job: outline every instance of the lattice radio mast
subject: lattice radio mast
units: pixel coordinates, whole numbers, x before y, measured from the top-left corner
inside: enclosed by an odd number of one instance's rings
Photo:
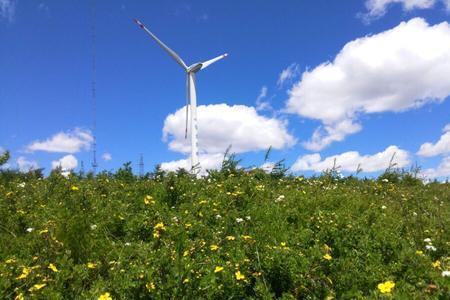
[[[142,177],[144,176],[144,163],[143,154],[140,154],[139,169],[139,176]]]

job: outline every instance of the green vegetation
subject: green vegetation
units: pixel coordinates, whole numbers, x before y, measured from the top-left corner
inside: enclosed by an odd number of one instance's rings
[[[273,298],[294,299],[450,299],[450,254],[450,183],[424,184],[410,175],[390,171],[376,180],[338,177],[335,172],[328,172],[319,177],[307,178],[287,175],[283,167],[269,174],[257,169],[248,171],[238,170],[235,161],[227,160],[220,171],[212,171],[206,178],[198,179],[184,172],[165,174],[158,169],[144,178],[134,177],[128,164],[115,173],[82,176],[73,174],[66,178],[54,171],[45,179],[39,171],[24,174],[5,170],[0,172],[0,299],[269,299]]]

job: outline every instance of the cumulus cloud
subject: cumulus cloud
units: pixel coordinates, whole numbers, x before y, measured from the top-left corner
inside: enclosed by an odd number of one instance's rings
[[[443,158],[439,165],[435,168],[432,168],[426,169],[422,171],[422,175],[426,178],[431,179],[439,178],[440,177],[449,177],[450,175],[450,156],[448,157]]]
[[[419,150],[416,154],[420,156],[431,157],[436,156],[444,154],[450,154],[450,124],[448,124],[444,127],[442,136],[440,138],[435,144],[428,142],[421,145]]]
[[[26,147],[26,150],[30,152],[41,151],[47,152],[68,153],[75,153],[79,152],[83,150],[89,150],[93,141],[93,137],[90,131],[78,128],[75,128],[74,130],[67,132],[60,132],[47,139],[43,141],[35,141]]]
[[[0,19],[4,19],[9,22],[13,22],[14,20],[16,4],[16,1],[14,0],[0,0]]]
[[[71,155],[67,155],[58,160],[54,161],[52,161],[52,169],[56,169],[56,168],[60,167],[63,172],[68,172],[74,169],[78,166],[78,162],[75,156]]]
[[[39,167],[37,162],[33,160],[29,160],[25,157],[23,156],[21,156],[17,158],[16,162],[18,167],[21,172],[27,172],[31,170],[37,169]]]
[[[282,87],[285,82],[294,79],[299,73],[299,68],[298,64],[294,63],[290,65],[279,74],[279,77],[277,83],[278,87]]]
[[[102,159],[105,161],[109,161],[112,160],[112,155],[109,153],[107,152],[102,155]]]
[[[399,148],[395,145],[391,145],[381,152],[376,153],[372,155],[362,155],[356,151],[351,151],[329,157],[322,159],[319,153],[310,154],[299,157],[292,167],[292,171],[308,171],[321,172],[338,166],[340,171],[349,172],[355,172],[359,167],[364,172],[372,172],[383,171],[388,168],[391,162],[395,163],[395,167],[401,168],[410,164],[410,158],[408,152]]]
[[[203,154],[199,156],[199,160],[203,174],[206,170],[215,169],[219,169],[221,166],[224,158],[224,154],[220,153],[216,153],[212,154]],[[161,169],[167,171],[176,171],[180,169],[190,170],[191,166],[191,159],[189,156],[188,158],[167,162],[161,163]]]
[[[206,153],[211,154],[224,152],[231,144],[233,152],[238,153],[261,150],[266,150],[271,146],[275,149],[281,149],[292,146],[295,142],[295,138],[287,132],[287,122],[274,118],[269,118],[258,114],[255,108],[242,105],[238,105],[230,106],[226,104],[218,104],[214,105],[203,105],[198,107],[199,141],[199,147],[200,153]],[[163,129],[163,139],[169,143],[169,149],[177,152],[186,153],[190,153],[190,140],[185,138],[185,108],[182,108],[166,117]]]
[[[402,23],[394,28],[378,34],[357,39],[346,44],[331,62],[326,62],[309,71],[303,73],[300,81],[293,86],[289,93],[289,98],[286,103],[286,111],[304,117],[321,121],[323,126],[316,131],[311,141],[304,145],[313,150],[320,150],[335,141],[342,141],[347,135],[357,132],[362,128],[359,122],[360,115],[387,112],[400,112],[416,108],[431,102],[442,102],[450,93],[450,57],[450,25],[445,22],[432,26],[419,17]]]

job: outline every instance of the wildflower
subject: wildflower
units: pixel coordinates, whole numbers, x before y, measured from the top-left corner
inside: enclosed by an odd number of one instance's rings
[[[277,203],[283,201],[285,197],[284,195],[280,195],[275,201]]]
[[[189,251],[187,250],[186,249],[183,253],[183,257],[185,257],[189,255]]]
[[[98,300],[112,300],[112,297],[111,297],[109,292],[107,292],[99,296]]]
[[[441,277],[450,277],[450,271],[448,270],[444,270],[446,271],[442,271],[441,275],[443,276]]]
[[[48,229],[42,229],[44,230],[40,230],[39,233],[40,234],[48,233]]]
[[[154,283],[152,282],[148,282],[146,285],[146,287],[148,291],[155,290],[156,287]]]
[[[217,219],[219,219],[223,217],[219,214],[218,214],[214,217]]]
[[[251,217],[249,216],[244,217],[247,219],[245,220],[251,220]]]
[[[386,282],[378,284],[378,288],[380,292],[384,294],[385,293],[390,293],[393,289],[395,287],[395,283],[392,281],[386,281]]]
[[[97,225],[95,224],[91,224],[93,225],[90,225],[91,230],[95,230],[97,227]]]
[[[191,225],[193,224],[187,223],[185,224],[185,228],[187,228],[187,229],[193,226]]]
[[[425,247],[427,250],[436,251],[436,248],[432,245],[426,245]]]
[[[35,230],[34,229],[34,228],[30,227],[25,230],[30,233]]]
[[[151,204],[155,204],[155,202],[152,196],[148,195],[146,195],[144,199],[144,204],[148,205]]]
[[[250,240],[252,237],[248,235],[242,235],[241,237],[245,240]]]
[[[79,187],[72,185],[70,189],[73,191],[78,191],[79,189]]]
[[[52,263],[50,263],[48,267],[50,269],[54,272],[58,272],[58,270],[56,266]]]
[[[236,222],[239,223],[243,222],[244,220],[241,218],[236,218]]]
[[[417,250],[416,253],[418,255],[423,255],[423,251],[419,250]]]
[[[36,284],[32,286],[29,290],[31,292],[33,292],[41,289],[47,285],[44,283],[40,284]]]
[[[280,243],[281,247],[286,247],[286,242],[282,242]]]
[[[97,264],[92,262],[88,262],[87,264],[87,268],[91,269],[95,269],[97,266]]]
[[[16,262],[17,261],[13,258],[9,259],[4,262],[7,264],[11,264]]]
[[[213,245],[210,246],[210,249],[213,251],[217,251],[219,248],[219,246],[213,244]]]
[[[31,272],[31,268],[25,267],[22,270],[22,274],[17,277],[16,279],[20,280],[21,279],[25,279]]]
[[[230,241],[233,240],[235,240],[235,237],[233,236],[227,236],[226,239]]]
[[[188,283],[190,281],[189,278],[187,278],[183,280],[183,283]]]
[[[14,299],[15,300],[25,300],[24,295],[23,297],[23,293],[21,293],[17,295]]]
[[[432,265],[434,268],[438,268],[438,270],[441,266],[441,262],[438,260],[436,260],[436,261],[432,263]]]
[[[384,205],[380,208],[384,209],[388,208]]]
[[[433,241],[429,238],[425,238],[423,241],[427,243],[431,243]]]
[[[224,268],[220,266],[216,266],[214,270],[214,273],[216,273],[220,272],[224,270]]]
[[[324,259],[330,261],[328,260],[332,260],[332,256],[331,255],[327,253],[327,255],[326,253],[323,257]]]
[[[243,280],[245,279],[245,275],[243,275],[240,271],[236,271],[238,272],[235,272],[235,276],[237,280]]]
[[[165,230],[165,227],[163,222],[159,222],[161,223],[157,223],[154,227],[155,230]]]

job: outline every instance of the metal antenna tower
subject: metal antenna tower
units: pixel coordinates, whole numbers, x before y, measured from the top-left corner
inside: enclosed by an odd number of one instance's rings
[[[92,0],[91,23],[91,33],[92,69],[91,89],[92,105],[92,113],[93,123],[92,127],[93,139],[93,145],[92,156],[93,154],[92,163],[93,173],[95,176],[98,165],[97,162],[97,150],[96,127],[96,4],[95,0]]]
[[[139,176],[142,177],[144,176],[144,163],[143,154],[140,154],[139,169]]]
[[[85,171],[84,166],[84,162],[82,159],[80,166],[80,175],[83,176],[84,176]]]

